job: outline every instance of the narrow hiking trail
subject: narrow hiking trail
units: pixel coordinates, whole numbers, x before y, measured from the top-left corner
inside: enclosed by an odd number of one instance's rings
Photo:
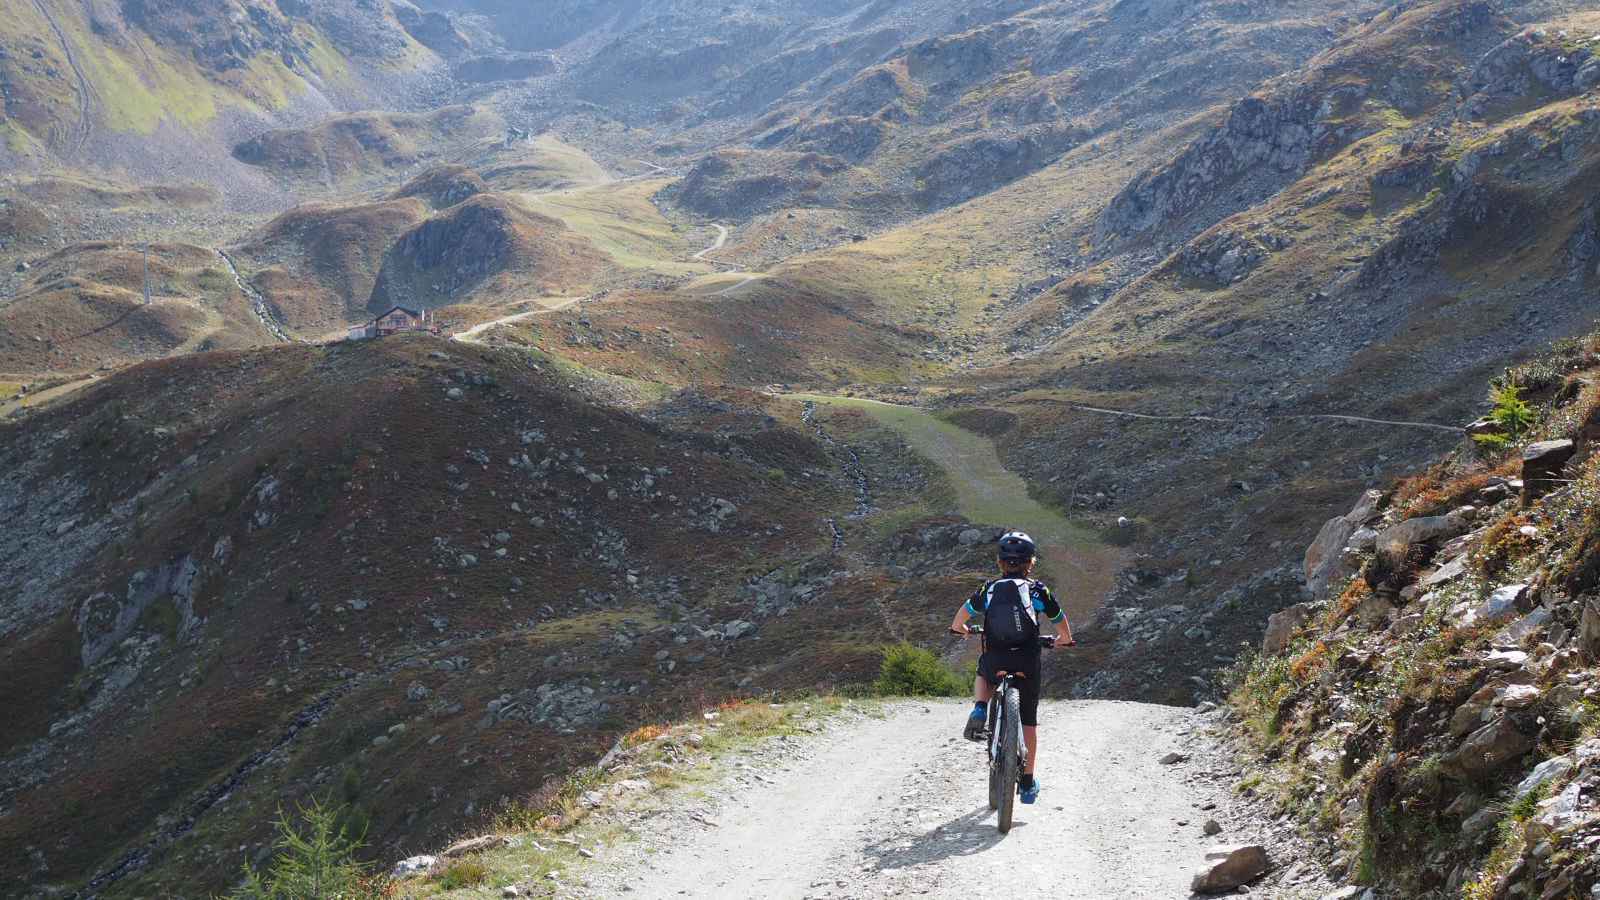
[[[1296,420],[1323,420],[1421,429],[1460,434],[1460,427],[1427,422],[1382,419],[1340,414],[1292,414],[1263,416],[1259,419],[1231,419],[1198,414],[1186,415],[1170,415],[1146,414],[1054,400],[1034,402],[1047,402],[1078,411],[1118,417],[1152,421],[1178,421],[1233,425],[1249,423]]]
[[[557,897],[702,898],[757,897],[772,900],[904,897],[1054,897],[1104,900],[1188,897],[1191,874],[1208,845],[1265,837],[1256,814],[1231,796],[1233,770],[1225,754],[1204,735],[1205,718],[1188,709],[1111,701],[1045,702],[1041,708],[1040,801],[1018,806],[1012,831],[1001,836],[987,802],[986,771],[981,747],[958,737],[969,703],[936,700],[887,703],[881,718],[847,714],[815,735],[780,739],[727,764],[708,789],[669,796],[626,826],[636,837],[602,849],[583,889]],[[1268,897],[1321,896],[1313,885],[1303,893],[1281,888]],[[1191,757],[1175,766],[1160,762],[1172,750]],[[1213,838],[1202,831],[1207,820],[1216,820],[1223,833]]]
[[[766,274],[756,273],[750,273],[743,276],[741,280],[729,286],[716,291],[708,295],[712,297],[728,296],[742,289],[752,283],[766,278]]]

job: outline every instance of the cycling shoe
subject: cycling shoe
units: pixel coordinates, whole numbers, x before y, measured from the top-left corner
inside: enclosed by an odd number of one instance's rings
[[[1040,790],[1040,782],[1036,777],[1031,786],[1025,789],[1020,790],[1019,797],[1024,804],[1032,804],[1037,800]]]
[[[963,737],[970,741],[982,741],[987,717],[982,713],[974,711],[968,720],[963,731]]]

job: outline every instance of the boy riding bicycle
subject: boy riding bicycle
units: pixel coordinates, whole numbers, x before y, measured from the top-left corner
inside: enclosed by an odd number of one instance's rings
[[[1074,645],[1070,624],[1048,587],[1030,577],[1036,564],[1036,544],[1026,533],[1015,531],[1006,533],[998,540],[997,561],[1003,578],[985,583],[957,612],[949,629],[956,634],[971,635],[967,622],[975,615],[985,615],[984,645],[975,682],[975,706],[962,733],[968,740],[981,740],[987,714],[987,705],[1002,672],[1016,673],[1025,743],[1029,750],[1019,785],[1022,803],[1033,804],[1041,787],[1033,773],[1038,756],[1037,714],[1040,692],[1041,656],[1038,614],[1043,612],[1055,626],[1058,649]]]

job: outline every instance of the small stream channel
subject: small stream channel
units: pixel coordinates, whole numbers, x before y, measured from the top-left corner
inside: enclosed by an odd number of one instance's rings
[[[816,402],[807,399],[802,406],[802,418],[814,431],[818,439],[839,461],[841,468],[856,488],[856,507],[847,517],[854,519],[864,518],[874,512],[868,476],[859,455],[855,449],[834,439],[816,419]],[[842,549],[845,543],[843,531],[836,518],[830,517],[825,520],[833,535],[833,547],[836,551]]]
[[[263,296],[243,279],[233,260],[224,250],[215,247],[215,252],[223,261],[239,289],[248,299],[256,316],[274,337],[281,342],[289,343],[293,340],[287,333],[282,324],[272,313]]]

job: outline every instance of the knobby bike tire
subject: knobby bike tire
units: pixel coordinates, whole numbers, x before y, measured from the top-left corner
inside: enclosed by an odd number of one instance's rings
[[[1005,691],[1001,716],[1000,730],[1001,736],[999,762],[1000,799],[998,827],[1002,834],[1010,831],[1015,804],[1021,764],[1020,699],[1019,692],[1013,688]]]
[[[1001,754],[996,746],[1000,733],[998,722],[1000,718],[1000,707],[999,698],[996,694],[988,705],[987,718],[988,740],[985,745],[988,752],[989,774],[989,805],[991,810],[998,810],[1000,803],[1000,774],[999,762]]]

